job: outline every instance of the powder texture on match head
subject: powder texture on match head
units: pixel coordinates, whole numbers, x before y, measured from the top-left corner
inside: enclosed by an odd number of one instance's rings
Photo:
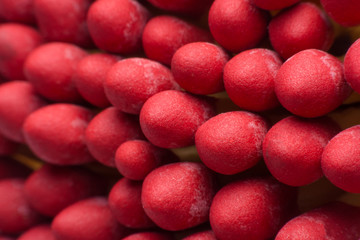
[[[324,148],[333,136],[339,132],[340,128],[330,119],[325,117],[313,119],[307,119],[291,116],[276,123],[268,132],[265,137],[263,144],[263,151],[264,159],[268,169],[276,179],[285,184],[293,186],[301,186],[312,183],[318,179],[323,175],[321,167],[321,158]]]
[[[109,206],[113,214],[119,223],[124,226],[129,228],[142,229],[154,227],[155,225],[146,214],[144,211],[141,200],[142,182],[138,181],[133,181],[126,178],[121,178],[112,188],[109,194]]]
[[[239,52],[256,46],[266,35],[267,27],[269,16],[267,12],[258,8],[248,0],[215,0],[210,8],[208,20],[210,30],[215,40],[224,48],[232,52]]]
[[[274,50],[278,52],[285,60],[298,52],[308,49],[319,49],[325,51],[329,50],[334,40],[334,30],[332,24],[323,11],[314,4],[310,3],[300,3],[292,7],[281,12],[272,19],[269,25],[269,37]]]
[[[53,219],[51,227],[53,232],[58,240],[108,240],[121,239],[124,235],[125,228],[117,222],[110,209],[106,197],[93,197],[75,203],[66,208],[62,211]]]
[[[104,53],[95,53],[97,54],[92,54],[85,57],[79,62],[76,69],[75,80],[76,87],[83,98],[90,103],[98,107],[103,108],[107,107],[111,104],[105,95],[103,84],[105,82],[107,73],[111,68],[120,58],[113,55],[108,54]]]
[[[325,148],[322,156],[321,165],[323,171],[325,176],[335,185],[340,188],[348,192],[356,193],[360,193],[360,126],[358,125],[344,130],[331,139],[327,146]]]
[[[52,101],[63,102],[80,102],[82,99],[76,88],[74,77],[78,62],[87,55],[87,52],[75,45],[67,43],[55,42],[51,42],[42,45],[33,50],[26,59],[24,66],[24,71],[26,78],[34,87],[37,92],[44,97]]]
[[[145,212],[156,225],[166,230],[175,231],[187,229],[198,225],[207,221],[211,202],[214,194],[214,180],[212,174],[205,166],[200,163],[183,162],[165,165],[154,170],[144,179],[141,196],[142,202]]]
[[[294,202],[296,198],[295,190],[280,183],[272,178],[266,178],[262,179],[252,179],[236,181],[229,184],[218,191],[213,200],[210,210],[210,221],[211,227],[214,232],[217,239],[225,240],[244,239],[258,240],[269,239],[274,236],[281,227],[291,216],[295,209]]]
[[[217,115],[200,126],[195,136],[195,142],[196,148],[203,163],[212,170],[219,173],[229,175],[238,173],[254,166],[262,157],[262,143],[268,129],[268,125],[265,119],[258,115],[249,112],[241,111],[229,112]]]
[[[171,70],[174,76],[175,81],[185,90],[195,94],[205,95],[219,92],[224,90],[223,77],[223,70],[225,65],[229,58],[226,52],[220,46],[205,42],[197,42],[193,43],[190,43],[183,46],[176,51],[171,62]]]
[[[244,51],[234,57],[225,65],[224,74],[224,81],[225,89],[231,100],[242,109],[253,111],[262,111],[271,109],[279,105],[279,103],[275,94],[274,85],[275,77],[282,64],[282,61],[277,53],[271,50],[258,48]]]
[[[157,16],[151,19],[146,25],[143,33],[142,40],[143,46],[146,56],[150,59],[155,60],[159,62],[167,65],[171,65],[171,60],[173,56],[177,49],[186,44],[194,42],[211,42],[212,40],[210,33],[198,27],[176,17],[164,15],[162,16]]]
[[[135,53],[141,50],[141,37],[146,23],[149,17],[149,13],[138,1],[132,0],[103,0],[93,2],[90,7],[87,14],[87,22],[90,34],[96,46],[100,49],[114,53],[125,54]]]
[[[89,122],[93,115],[91,111],[83,107],[71,104],[64,104],[60,103],[46,106],[35,111],[28,116],[24,122],[23,129],[25,140],[31,150],[41,159],[46,162],[59,165],[75,165],[87,163],[93,161],[93,160],[85,144],[85,130]]]
[[[214,107],[210,98],[202,97],[190,94],[185,92],[173,90],[168,90],[155,94],[146,101],[140,113],[140,123],[142,131],[149,141],[156,146],[164,148],[176,148],[189,146],[194,144],[195,133],[200,126],[211,117],[215,115]]]
[[[360,209],[356,207],[343,203],[337,202],[332,202],[316,209],[304,213],[292,219],[285,224],[278,233],[275,240],[286,240],[290,239],[295,240],[302,240],[307,239],[311,240],[328,239],[337,239],[348,240],[359,239],[360,235],[360,226],[357,224],[360,219]]]
[[[114,167],[115,163],[114,159],[117,148],[126,141],[136,139],[143,139],[144,137],[141,131],[137,117],[135,116],[124,113],[114,107],[109,107],[97,114],[91,121],[86,129],[85,136],[86,144],[90,152],[96,160],[105,165]]]
[[[282,106],[294,114],[303,117],[318,117],[327,114],[339,106],[350,94],[352,90],[345,80],[344,76],[342,63],[335,57],[323,51],[314,49],[310,49],[299,52],[285,62],[279,70],[275,79],[275,92]]]
[[[156,168],[164,164],[177,161],[178,159],[176,155],[167,149],[160,148],[155,146],[149,142],[142,140],[130,140],[121,144],[116,151],[115,156],[115,164],[120,173],[125,177],[132,180],[143,180],[146,176],[149,173]]]
[[[174,79],[170,69],[155,61],[143,58],[129,58],[116,63],[109,71],[103,86],[107,97],[111,103],[121,111],[132,114],[139,114],[142,107],[148,98],[159,92],[172,89],[180,90],[180,88]]]

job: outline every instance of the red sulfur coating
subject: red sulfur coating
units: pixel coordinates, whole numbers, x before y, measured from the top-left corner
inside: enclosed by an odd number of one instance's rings
[[[267,12],[257,8],[248,0],[215,0],[210,9],[208,20],[210,30],[215,40],[224,48],[232,52],[239,52],[254,47],[265,37],[267,28],[268,18]]]
[[[208,167],[212,170],[219,173],[229,175],[238,173],[252,167],[261,159],[262,155],[261,149],[263,140],[268,129],[268,125],[265,119],[258,115],[249,112],[241,111],[229,112],[218,115],[212,118],[199,127],[195,136],[195,145],[201,160]]]
[[[148,228],[156,226],[145,213],[142,205],[141,200],[142,182],[137,181],[133,181],[125,178],[123,178],[115,184],[109,194],[109,206],[113,214],[119,223],[129,228]]]
[[[266,49],[253,49],[251,50],[244,51],[234,57],[225,65],[224,74],[224,81],[226,92],[235,104],[244,109],[252,111],[262,111],[271,109],[279,105],[279,103],[275,94],[274,85],[275,77],[282,64],[280,57],[273,51]]]
[[[170,1],[166,0],[148,0],[151,4],[159,8],[164,10],[176,12],[181,13],[198,14],[204,11],[211,4],[212,0],[199,0],[195,1],[191,0],[174,0]]]
[[[86,21],[86,17],[88,9],[92,1],[90,0],[64,0],[60,1],[54,0],[33,0],[34,10],[38,26],[42,34],[46,40],[51,41],[67,42],[86,47],[91,47],[93,44],[88,31]]]
[[[110,103],[105,95],[103,84],[105,82],[107,73],[111,68],[120,58],[109,54],[101,53],[97,53],[84,57],[78,64],[76,70],[75,83],[78,90],[81,96],[90,103],[98,107],[102,108],[106,107],[110,105]]]
[[[87,20],[88,27],[92,38],[98,48],[111,52],[125,54],[136,52],[141,49],[141,37],[144,27],[149,16],[149,14],[147,10],[135,0],[101,0],[93,3],[88,11]]]
[[[344,63],[344,68],[345,78],[346,80],[349,84],[356,92],[360,93],[360,43],[360,39],[359,39],[351,45],[351,46],[348,50],[345,56]]]
[[[46,104],[44,100],[37,95],[33,86],[29,82],[23,81],[11,81],[11,82],[0,84],[0,133],[9,139],[13,141],[24,143],[24,139],[22,131],[23,124],[26,118],[34,111],[40,108]]]
[[[0,16],[10,22],[18,22],[31,25],[36,23],[35,22],[35,18],[33,8],[33,0],[0,0]]]
[[[146,25],[143,34],[142,39],[143,47],[147,57],[150,59],[155,60],[167,65],[171,65],[171,60],[176,50],[184,45],[192,42],[207,41],[212,41],[210,33],[178,18],[171,16],[158,16],[151,19]]]
[[[233,182],[222,188],[215,196],[211,205],[210,212],[210,224],[218,240],[232,240],[237,239],[258,240],[271,239],[288,219],[293,211],[295,196],[293,189],[279,183],[273,179],[270,178],[266,179],[252,179]]]
[[[125,142],[120,145],[116,152],[115,157],[115,163],[117,168],[122,175],[127,178],[134,180],[143,180],[146,176],[150,172],[161,165],[172,162],[178,160],[176,155],[171,152],[170,150],[159,148],[146,141],[140,140],[131,140]]]
[[[55,236],[52,231],[50,225],[38,225],[28,230],[21,235],[17,240],[56,240]]]
[[[1,233],[8,234],[15,234],[20,233],[35,225],[39,223],[43,220],[40,214],[31,208],[29,204],[26,200],[24,194],[23,187],[24,189],[24,180],[17,178],[0,180],[0,229]]]
[[[96,197],[80,201],[66,208],[55,217],[52,223],[52,229],[57,240],[114,240],[121,239],[124,234],[124,227],[118,224],[116,220],[112,214],[105,197]]]
[[[4,156],[0,157],[0,179],[15,178],[24,178],[28,176],[31,172],[31,170],[29,168],[13,159],[10,157],[2,157]]]
[[[30,52],[42,43],[42,38],[40,34],[34,29],[25,25],[10,23],[0,24],[0,74],[6,79],[11,80],[15,80],[24,79],[25,77],[23,73],[23,66],[26,58]]]
[[[158,232],[142,232],[140,233],[136,233],[128,236],[122,239],[123,240],[173,240],[174,238],[171,234]]]
[[[17,148],[18,144],[6,138],[0,134],[0,156],[5,155],[9,155],[15,152]]]
[[[208,230],[206,231],[198,232],[190,235],[182,239],[183,240],[216,240],[216,238],[214,232],[212,230]]]
[[[280,0],[282,1],[276,0],[252,0],[253,4],[260,8],[267,10],[278,10],[286,8],[300,1],[301,0]]]
[[[192,93],[205,95],[219,92],[224,90],[223,77],[223,70],[225,65],[229,58],[229,57],[222,48],[210,43],[202,42],[196,42],[187,44],[177,50],[174,55],[171,62],[171,70],[174,76],[175,81],[184,89]]]
[[[166,230],[176,231],[193,227],[202,223],[208,220],[209,209],[214,193],[214,182],[211,172],[205,166],[200,163],[181,162],[165,165],[154,170],[146,177],[143,183],[142,194],[142,204],[147,215],[160,227]]]
[[[326,51],[329,49],[333,42],[334,38],[334,30],[329,20],[326,16],[325,13],[314,4],[310,3],[300,3],[289,9],[285,10],[272,19],[269,25],[269,38],[274,49],[285,59],[289,58],[296,53],[308,49],[318,49]]]
[[[29,54],[24,66],[24,70],[27,80],[34,85],[37,92],[43,96],[53,101],[70,102],[77,102],[81,100],[81,98],[75,86],[74,77],[78,62],[88,54],[85,51],[74,45],[66,43],[52,42],[43,45],[37,48]]]
[[[98,114],[94,117],[87,127],[85,135],[86,139],[86,143],[89,150],[92,155],[101,163],[105,165],[114,167],[115,165],[114,156],[115,158],[115,153],[120,144],[126,141],[136,139],[143,139],[143,135],[140,128],[138,121],[136,117],[131,115],[128,115],[118,110],[114,107],[109,107]]]
[[[327,13],[333,19],[338,23],[344,26],[355,26],[360,24],[360,16],[358,11],[360,8],[360,1],[356,0],[340,0],[342,1],[334,0],[321,0],[321,3]]]
[[[338,202],[334,202],[302,214],[297,217],[292,219],[283,226],[276,236],[275,240],[302,240],[306,239],[313,240],[317,240],[321,239],[326,240],[334,239],[351,240],[359,239],[360,235],[360,228],[358,223],[360,220],[360,210],[359,208]]]
[[[320,178],[323,174],[321,168],[321,157],[324,148],[333,136],[337,134],[340,130],[338,126],[328,118],[309,119],[305,119],[293,116],[290,116],[276,123],[269,131],[265,137],[263,145],[263,153],[265,162],[270,172],[276,179],[285,184],[293,186],[302,186],[313,182]]]
[[[32,207],[42,214],[53,217],[57,215],[61,210],[78,201],[89,197],[102,194],[104,191],[103,185],[98,176],[85,169],[78,167],[66,167],[54,166],[49,164],[45,164],[39,169],[32,173],[25,182],[25,191],[26,197]]]
[[[68,104],[53,104],[42,108],[34,112],[27,117],[23,126],[24,135],[26,142],[32,151],[41,159],[49,163],[60,165],[74,165],[87,163],[93,160],[93,159],[87,149],[85,142],[85,130],[89,122],[93,115],[88,109],[76,105]]]
[[[159,147],[166,148],[176,148],[188,146],[194,144],[194,139],[195,133],[200,125],[201,125],[215,114],[213,106],[211,103],[210,99],[198,97],[184,92],[172,90],[167,90],[154,95],[145,103],[140,113],[140,123],[143,133],[151,143]]]
[[[338,107],[351,93],[351,89],[346,82],[343,75],[343,67],[340,61],[332,55],[322,51],[314,49],[310,49],[299,52],[285,62],[281,67],[275,79],[275,92],[281,104],[288,110],[294,114],[304,117],[316,117],[324,115]]]
[[[106,95],[110,102],[121,111],[132,114],[139,114],[143,105],[148,98],[161,91],[173,89],[180,90],[180,88],[174,80],[170,70],[166,67],[157,62],[143,58],[128,58],[115,64],[108,73],[104,85]]]
[[[358,125],[344,130],[331,139],[327,146],[325,148],[322,156],[321,165],[324,174],[333,184],[342,189],[348,192],[360,193],[360,125]]]

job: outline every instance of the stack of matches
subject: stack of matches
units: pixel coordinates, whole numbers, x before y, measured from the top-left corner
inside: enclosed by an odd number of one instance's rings
[[[170,0],[0,0],[0,240],[247,240],[290,239],[359,240],[360,234],[360,174],[360,38],[360,0]]]

